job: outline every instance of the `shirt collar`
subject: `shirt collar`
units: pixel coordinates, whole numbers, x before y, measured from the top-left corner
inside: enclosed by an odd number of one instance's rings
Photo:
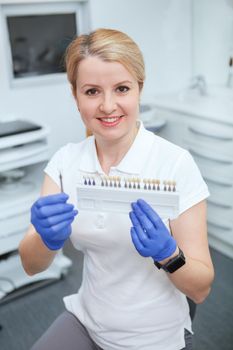
[[[147,156],[150,151],[155,139],[153,133],[145,129],[141,120],[138,132],[134,141],[130,148],[124,157],[118,165],[113,169],[121,173],[139,175],[143,169],[145,163],[147,159]],[[95,141],[94,136],[90,136],[86,141],[81,157],[79,169],[84,172],[104,174],[99,162],[96,150]]]

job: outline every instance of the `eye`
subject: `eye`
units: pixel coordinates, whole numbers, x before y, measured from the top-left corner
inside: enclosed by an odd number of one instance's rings
[[[99,91],[95,88],[90,88],[92,89],[89,89],[84,93],[89,96],[93,96],[97,94],[98,92]]]
[[[119,86],[118,88],[117,86],[117,91],[122,92],[120,93],[124,93],[128,91],[129,91],[129,87],[125,86]]]

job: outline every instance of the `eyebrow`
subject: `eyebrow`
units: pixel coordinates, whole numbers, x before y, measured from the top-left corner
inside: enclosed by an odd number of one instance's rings
[[[124,80],[126,81],[122,81],[115,84],[114,86],[118,86],[124,84],[128,84],[133,85],[133,82],[128,80]],[[99,87],[99,85],[90,83],[88,83],[84,84],[82,87],[81,85],[81,89],[85,88],[86,87]]]

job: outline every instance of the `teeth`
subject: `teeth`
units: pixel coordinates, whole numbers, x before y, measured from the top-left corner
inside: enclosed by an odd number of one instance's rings
[[[109,118],[101,118],[101,120],[105,122],[109,122],[109,123],[117,121],[119,118],[117,117],[109,117],[111,118],[107,117]]]

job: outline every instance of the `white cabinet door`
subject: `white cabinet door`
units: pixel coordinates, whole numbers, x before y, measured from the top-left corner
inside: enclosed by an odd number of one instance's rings
[[[168,123],[159,135],[190,151],[198,166],[209,188],[210,196],[207,201],[208,207],[208,232],[210,245],[221,252],[233,258],[233,126],[223,120],[219,121],[213,120],[209,120],[189,114],[185,114],[178,111],[173,111],[163,108],[157,113]]]

